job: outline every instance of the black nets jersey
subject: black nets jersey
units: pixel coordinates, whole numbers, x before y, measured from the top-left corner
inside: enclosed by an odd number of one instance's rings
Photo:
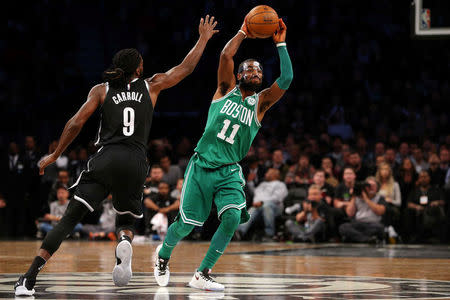
[[[95,146],[104,146],[110,144],[127,144],[137,146],[146,150],[152,121],[153,111],[153,106],[150,98],[148,85],[146,81],[142,79],[135,79],[123,88],[114,88],[107,84],[107,90],[105,99],[101,109],[101,119]]]

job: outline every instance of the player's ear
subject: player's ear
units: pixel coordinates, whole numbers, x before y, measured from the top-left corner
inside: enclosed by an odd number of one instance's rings
[[[238,82],[242,77],[242,74],[240,73],[237,74],[237,78]]]

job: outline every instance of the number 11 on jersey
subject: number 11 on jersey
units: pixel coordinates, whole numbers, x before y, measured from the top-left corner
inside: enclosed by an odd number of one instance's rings
[[[217,137],[231,144],[234,144],[235,141],[234,138],[238,131],[240,127],[240,125],[239,124],[235,124],[232,126],[232,130],[231,134],[227,137],[225,135],[231,123],[231,121],[227,119],[226,119],[223,121],[224,125],[222,129],[217,135]]]

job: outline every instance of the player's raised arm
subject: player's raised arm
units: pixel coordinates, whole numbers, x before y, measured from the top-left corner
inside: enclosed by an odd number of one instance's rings
[[[150,87],[150,94],[153,105],[155,105],[159,94],[162,90],[170,88],[177,84],[186,77],[193,72],[201,57],[208,41],[218,30],[214,29],[218,22],[214,20],[214,15],[210,18],[208,14],[205,19],[201,18],[199,26],[199,38],[197,42],[181,63],[164,73],[159,73],[146,80]]]
[[[236,83],[234,72],[234,63],[233,58],[237,51],[241,43],[246,37],[253,38],[248,31],[245,19],[240,29],[232,39],[226,44],[221,53],[220,58],[218,70],[218,82],[217,89],[213,98],[213,100],[220,98],[228,93],[232,89],[233,89]]]
[[[51,164],[55,162],[80,132],[85,123],[102,102],[105,96],[105,86],[102,84],[98,84],[92,88],[88,95],[87,100],[78,111],[66,124],[59,140],[58,146],[55,151],[47,156],[39,162],[40,171],[40,175],[43,175],[46,167]]]
[[[279,20],[279,28],[273,35],[273,40],[277,47],[280,60],[280,75],[276,81],[268,88],[260,92],[259,97],[258,116],[258,120],[261,121],[264,116],[265,112],[283,96],[286,90],[288,89],[293,78],[293,71],[291,61],[289,55],[287,51],[285,39],[286,37],[286,26],[281,18]]]

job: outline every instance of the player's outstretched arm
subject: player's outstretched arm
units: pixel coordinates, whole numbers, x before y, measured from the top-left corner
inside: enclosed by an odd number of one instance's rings
[[[150,94],[153,105],[155,105],[159,94],[162,90],[170,88],[177,84],[186,77],[193,72],[201,57],[208,41],[218,30],[213,29],[217,26],[217,21],[214,21],[214,16],[210,17],[207,15],[205,19],[201,18],[199,26],[199,38],[197,42],[181,63],[164,73],[159,73],[146,80],[150,87]]]
[[[286,26],[281,18],[279,21],[279,29],[273,35],[273,40],[277,47],[280,60],[280,75],[276,81],[268,88],[260,92],[259,97],[258,116],[258,120],[261,121],[264,116],[265,112],[283,96],[286,90],[288,89],[293,78],[293,71],[291,61],[289,55],[287,51],[285,39],[286,39]]]
[[[225,46],[222,51],[220,57],[218,72],[218,82],[217,89],[213,98],[213,100],[220,98],[227,94],[230,90],[234,88],[236,81],[234,74],[234,62],[233,58],[237,51],[241,43],[246,37],[253,38],[250,34],[247,28],[246,17],[240,29],[236,34]]]
[[[40,171],[40,175],[43,175],[46,167],[51,164],[55,162],[68,146],[75,138],[78,135],[85,123],[102,102],[105,96],[105,86],[102,84],[98,84],[92,88],[88,95],[87,100],[78,111],[66,124],[62,133],[57,147],[55,151],[47,156],[39,162]]]

